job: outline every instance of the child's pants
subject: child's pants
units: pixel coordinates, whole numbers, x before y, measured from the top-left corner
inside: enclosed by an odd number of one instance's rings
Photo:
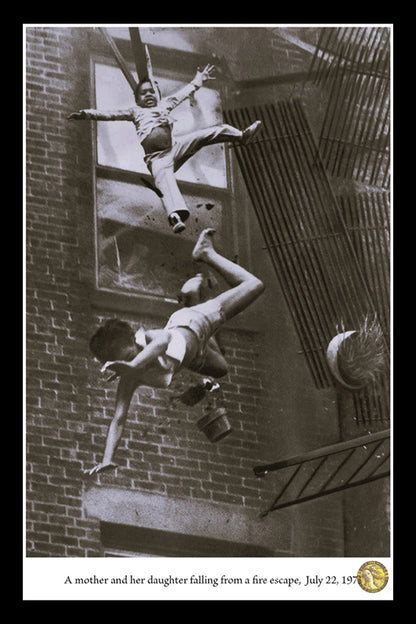
[[[201,148],[213,144],[240,140],[243,132],[227,124],[220,125],[206,128],[184,135],[176,137],[171,148],[146,155],[145,161],[154,179],[155,185],[163,194],[162,202],[168,215],[174,212],[178,212],[183,220],[187,219],[189,215],[189,210],[180,191],[176,180],[175,173],[185,162]]]

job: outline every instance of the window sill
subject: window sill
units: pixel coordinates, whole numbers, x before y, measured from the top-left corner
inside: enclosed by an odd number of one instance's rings
[[[174,300],[161,297],[144,294],[138,295],[126,294],[104,289],[96,289],[90,293],[90,303],[93,308],[102,311],[109,311],[123,313],[132,313],[134,316],[158,319],[161,323],[165,323],[171,314],[179,308],[179,304]],[[261,333],[264,327],[261,321],[258,317],[254,318],[248,318],[244,315],[233,319],[226,324],[225,329],[242,332]]]

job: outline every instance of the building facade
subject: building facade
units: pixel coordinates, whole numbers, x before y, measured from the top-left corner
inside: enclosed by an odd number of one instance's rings
[[[158,196],[145,184],[149,180],[130,124],[68,120],[68,114],[81,109],[130,105],[132,93],[98,28],[31,26],[26,29],[26,461],[27,557],[177,556],[340,556],[388,551],[388,523],[385,485],[369,485],[378,511],[377,531],[361,517],[360,499],[343,492],[262,516],[274,496],[278,474],[260,480],[253,474],[253,467],[362,434],[356,425],[341,423],[336,388],[316,389],[303,356],[285,297],[275,276],[233,150],[225,145],[207,149],[179,173],[179,185],[192,211],[184,236],[171,234]],[[113,415],[116,386],[105,382],[88,348],[90,336],[104,319],[119,317],[137,327],[162,327],[171,312],[179,307],[176,297],[183,281],[198,271],[188,257],[200,229],[215,226],[218,245],[224,254],[245,266],[263,280],[267,288],[261,299],[219,335],[231,368],[219,391],[193,406],[185,404],[177,397],[198,381],[192,373],[183,373],[169,391],[142,387],[135,393],[121,445],[117,453],[118,469],[92,476],[83,473],[102,458],[108,425]],[[271,33],[269,43],[260,48],[264,28],[225,33],[214,29],[148,29],[142,29],[142,40],[149,44],[154,68],[163,89],[172,90],[191,80],[196,67],[212,56],[212,50],[230,52],[232,71],[241,69],[229,50],[245,51],[244,79],[236,98],[253,103],[287,97],[307,68],[308,54]],[[182,130],[220,120],[228,87],[224,70],[217,81],[177,112]],[[218,406],[226,408],[233,433],[213,444],[196,424],[203,415]],[[271,88],[259,79],[249,80],[264,63],[272,61],[283,78]],[[130,44],[125,32],[113,32],[114,40],[134,73]],[[224,285],[211,274],[215,290]],[[366,531],[374,536],[364,545]],[[311,124],[318,112],[311,110]]]

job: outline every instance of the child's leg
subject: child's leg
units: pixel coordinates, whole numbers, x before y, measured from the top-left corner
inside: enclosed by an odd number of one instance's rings
[[[212,238],[215,230],[208,228],[203,230],[194,248],[192,256],[196,262],[204,262],[218,271],[231,287],[229,290],[217,296],[214,300],[221,304],[224,315],[226,320],[230,319],[248,307],[264,290],[264,285],[260,280],[243,268],[222,256],[214,249]]]
[[[152,161],[151,170],[155,184],[162,194],[162,202],[168,216],[173,212],[180,212],[184,221],[189,215],[189,210],[179,189],[174,173],[174,167],[172,155],[168,154],[166,157],[156,158]]]
[[[148,166],[153,176],[155,184],[162,196],[162,203],[175,233],[183,231],[185,227],[182,221],[186,221],[190,213],[178,186],[175,173],[188,159],[204,146],[232,141],[245,144],[251,140],[260,128],[261,122],[256,121],[243,131],[227,124],[223,124],[199,130],[177,138],[174,144],[165,156],[147,159]],[[175,223],[176,215],[179,215],[179,222]]]
[[[242,131],[228,124],[222,124],[198,130],[189,134],[177,137],[173,147],[174,157],[174,170],[176,171],[192,156],[204,146],[228,142],[235,142],[245,144],[257,133],[260,128],[261,122],[256,122]]]
[[[241,140],[243,133],[242,131],[226,124],[219,125],[197,130],[188,134],[176,137],[173,148],[174,154],[174,170],[176,171],[192,156],[204,146],[231,141]]]

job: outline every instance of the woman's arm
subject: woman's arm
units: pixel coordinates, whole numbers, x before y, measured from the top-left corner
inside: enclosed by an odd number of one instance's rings
[[[131,361],[122,361],[120,360],[106,363],[101,370],[103,372],[108,369],[113,371],[120,375],[127,374],[143,369],[157,360],[157,358],[165,353],[170,340],[170,335],[168,331],[158,330],[156,335],[146,347]]]
[[[122,436],[129,408],[134,391],[137,385],[135,381],[132,377],[122,377],[119,382],[117,390],[115,412],[112,420],[109,426],[104,453],[102,461],[91,469],[85,472],[90,475],[97,473],[103,470],[118,466],[114,461],[114,457]]]

